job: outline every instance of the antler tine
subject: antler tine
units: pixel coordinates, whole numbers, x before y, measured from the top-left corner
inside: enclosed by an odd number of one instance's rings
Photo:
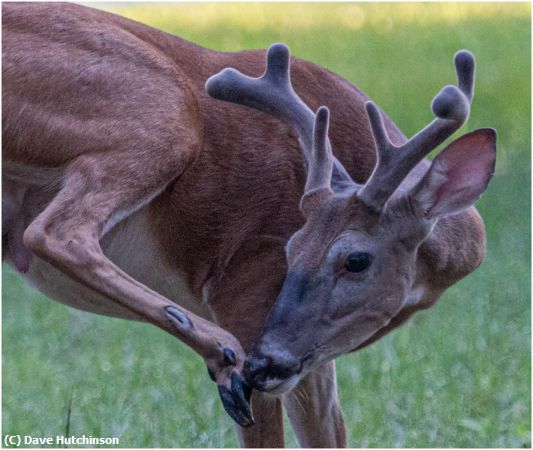
[[[306,194],[318,189],[329,188],[331,184],[331,179],[333,167],[331,148],[328,141],[329,111],[328,107],[322,106],[317,112],[314,124],[313,143],[305,189]]]
[[[395,146],[389,139],[379,110],[373,102],[367,102],[366,106],[368,117],[374,137],[377,153],[377,162],[374,170],[368,181],[358,193],[359,198],[376,210],[381,210],[386,202],[413,168],[428,154],[450,136],[467,121],[470,111],[470,104],[473,97],[475,66],[474,56],[465,49],[455,54],[455,63],[459,87],[450,85],[444,87],[435,97],[432,102],[432,110],[436,117],[432,122],[401,146]]]
[[[209,95],[217,99],[244,105],[269,114],[281,120],[298,132],[300,144],[307,167],[311,157],[313,128],[315,115],[294,91],[290,79],[290,50],[285,44],[277,43],[270,46],[267,52],[267,67],[265,73],[259,78],[249,77],[232,68],[227,68],[209,78],[206,83],[206,89]],[[354,183],[342,165],[333,156],[334,176],[341,181]]]

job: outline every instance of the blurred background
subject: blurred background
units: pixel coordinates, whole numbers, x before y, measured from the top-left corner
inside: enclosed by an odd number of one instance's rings
[[[530,369],[530,200],[531,124],[530,5],[526,3],[383,3],[285,4],[239,3],[200,4],[86,3],[145,23],[221,52],[266,47],[279,40],[288,44],[295,56],[316,62],[350,80],[377,102],[409,137],[431,119],[430,100],[443,85],[455,82],[452,58],[457,49],[468,48],[477,58],[476,92],[470,122],[461,131],[493,126],[498,132],[498,154],[496,174],[478,206],[486,224],[488,236],[487,258],[481,268],[449,290],[435,307],[414,317],[409,323],[368,348],[337,360],[339,387],[351,447],[530,447],[531,390]],[[180,342],[152,326],[97,316],[68,308],[47,299],[23,283],[13,271],[4,266],[2,275],[3,311],[2,423],[4,433],[50,437],[65,433],[70,402],[70,435],[118,436],[122,447],[197,447],[238,446],[231,421],[223,410],[214,385],[208,378],[202,360]],[[287,426],[287,446],[297,445]]]

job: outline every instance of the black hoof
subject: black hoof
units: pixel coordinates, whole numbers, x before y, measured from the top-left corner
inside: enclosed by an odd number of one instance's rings
[[[231,377],[231,391],[224,386],[218,385],[218,391],[221,398],[224,409],[234,421],[242,427],[249,427],[255,423],[253,417],[250,404],[251,389],[245,381],[236,372],[232,372]]]
[[[207,368],[207,371],[209,376],[212,381],[216,382],[215,374],[214,373],[211,369]]]

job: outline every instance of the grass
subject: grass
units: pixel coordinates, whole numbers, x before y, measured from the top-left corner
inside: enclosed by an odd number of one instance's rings
[[[489,232],[487,259],[479,270],[449,290],[434,308],[415,317],[408,324],[362,352],[338,358],[338,378],[350,445],[364,447],[531,447],[530,328],[530,13],[528,4],[417,4],[108,4],[98,5],[209,47],[224,51],[266,47],[275,40],[288,43],[295,55],[320,63],[358,85],[389,113],[408,136],[430,119],[429,102],[440,86],[453,81],[452,53],[463,47],[475,53],[478,62],[477,93],[467,130],[489,126],[499,130],[497,173],[478,205]],[[214,384],[209,381],[202,361],[188,348],[153,327],[83,313],[49,301],[21,282],[15,273],[3,267],[3,433],[52,437],[65,431],[69,396],[73,393],[70,430],[73,435],[118,436],[122,447],[199,447],[238,446],[230,420],[222,410]],[[291,432],[287,433],[287,445],[297,445]]]

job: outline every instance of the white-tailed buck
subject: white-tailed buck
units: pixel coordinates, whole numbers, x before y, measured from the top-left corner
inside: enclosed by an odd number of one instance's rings
[[[389,332],[418,310],[432,306],[445,289],[478,267],[484,257],[484,224],[472,205],[486,188],[495,167],[495,130],[479,129],[456,139],[431,162],[424,158],[468,119],[474,84],[474,57],[465,50],[455,56],[458,86],[447,86],[433,99],[434,120],[408,141],[364,94],[342,78],[317,65],[291,58],[287,47],[278,43],[268,49],[266,72],[264,50],[225,54],[211,51],[121,17],[72,4],[3,3],[3,201],[2,216],[4,257],[33,285],[53,299],[83,310],[152,323],[183,341],[203,357],[228,413],[241,425],[238,430],[243,446],[283,446],[282,403],[302,446],[345,446],[346,441],[335,379],[334,357],[362,348]],[[294,387],[304,394],[295,399]]]

